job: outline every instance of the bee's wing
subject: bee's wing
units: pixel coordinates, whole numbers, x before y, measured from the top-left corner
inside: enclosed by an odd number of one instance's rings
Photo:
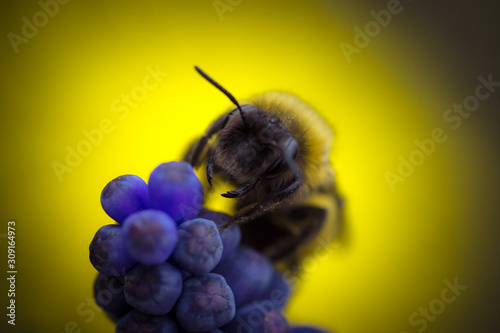
[[[342,205],[341,201],[335,192],[314,192],[304,198],[264,214],[247,223],[240,225],[242,229],[242,243],[252,246],[273,260],[278,269],[293,269],[307,256],[317,252],[321,249],[331,246],[332,240],[336,240],[343,234],[342,217]]]
[[[321,226],[313,232],[313,230],[304,234],[304,241],[296,252],[296,256],[300,258],[316,253],[320,249],[331,245],[331,241],[336,240],[341,242],[345,241],[346,233],[344,224],[343,209],[343,200],[334,192],[317,192],[308,197],[301,207],[306,210],[298,211],[298,213],[306,213],[308,207],[318,209],[322,209],[325,213]],[[308,221],[309,225],[314,226],[319,226],[318,222]],[[312,214],[312,216],[320,217],[320,214]],[[303,216],[308,216],[304,214]]]

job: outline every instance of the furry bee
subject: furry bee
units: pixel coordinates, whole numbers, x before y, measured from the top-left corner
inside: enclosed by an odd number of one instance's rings
[[[334,174],[329,162],[330,145],[333,138],[332,131],[326,123],[313,109],[290,94],[273,92],[258,96],[241,105],[230,93],[199,68],[195,67],[196,71],[227,96],[236,107],[215,120],[207,129],[202,137],[191,145],[183,159],[202,171],[206,193],[214,190],[211,185],[223,182],[236,188],[220,195],[234,200],[234,216],[230,224],[239,223],[242,229],[242,242],[252,246],[275,261],[296,261],[318,236],[329,240],[340,232],[341,199],[335,191]]]

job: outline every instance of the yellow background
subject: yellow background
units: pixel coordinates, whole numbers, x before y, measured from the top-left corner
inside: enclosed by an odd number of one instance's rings
[[[335,137],[331,158],[340,191],[346,202],[346,237],[332,254],[310,265],[286,313],[291,322],[313,323],[340,333],[418,331],[407,322],[410,315],[440,296],[446,278],[469,287],[428,326],[426,332],[489,332],[500,327],[493,317],[498,309],[498,194],[498,143],[495,139],[500,90],[494,93],[455,131],[442,118],[444,111],[474,92],[479,74],[500,81],[500,74],[481,52],[491,54],[484,45],[494,45],[486,36],[474,36],[481,25],[486,32],[495,11],[485,7],[470,9],[462,2],[447,2],[447,8],[424,1],[402,2],[402,11],[348,62],[339,46],[342,42],[353,44],[355,26],[362,27],[373,19],[369,11],[385,9],[388,2],[308,1],[274,1],[244,0],[219,16],[212,1],[72,1],[59,7],[59,12],[16,52],[6,36],[10,31],[21,36],[24,16],[31,20],[41,8],[36,2],[3,4],[1,17],[1,116],[1,234],[6,232],[8,220],[16,220],[17,254],[16,331],[62,332],[71,321],[83,332],[112,332],[113,325],[89,303],[95,272],[88,259],[88,246],[97,228],[112,222],[100,208],[99,194],[108,181],[128,172],[145,178],[158,163],[180,158],[190,142],[202,133],[209,123],[232,105],[192,69],[197,64],[241,100],[271,90],[294,93],[319,111],[334,129]],[[443,129],[449,137],[392,193],[383,173],[397,172],[399,154],[407,158],[417,147],[413,140],[429,138],[434,127]],[[81,131],[97,129],[102,119],[110,119],[114,126],[81,162],[58,181],[52,162],[66,163],[66,146],[75,149],[85,138]],[[142,84],[148,67],[169,73],[123,120],[113,110],[112,103]],[[461,18],[472,17],[468,29],[460,28]],[[2,330],[14,331],[2,314]],[[3,310],[7,304],[6,287],[1,289]],[[462,53],[453,47],[465,43]],[[1,248],[7,251],[4,237]]]

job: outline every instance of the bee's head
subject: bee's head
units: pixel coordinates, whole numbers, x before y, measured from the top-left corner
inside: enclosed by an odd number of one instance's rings
[[[215,164],[236,181],[243,184],[251,185],[263,180],[276,178],[289,170],[289,175],[298,178],[302,178],[302,174],[294,160],[298,153],[298,144],[289,131],[284,125],[279,118],[254,106],[248,105],[240,106],[237,100],[225,89],[200,69],[199,67],[195,66],[196,71],[223,93],[238,107],[231,112],[218,132],[218,144],[213,156]],[[212,170],[214,162],[208,167]],[[207,175],[210,184],[211,175]],[[239,195],[249,189],[244,189]]]
[[[298,144],[279,118],[251,105],[244,105],[240,107],[244,118],[240,117],[235,111],[230,115],[225,126],[219,133],[216,154],[216,164],[223,168],[226,173],[243,182],[247,182],[259,177],[263,179],[272,179],[279,176],[288,170],[296,168],[294,160],[298,153]]]

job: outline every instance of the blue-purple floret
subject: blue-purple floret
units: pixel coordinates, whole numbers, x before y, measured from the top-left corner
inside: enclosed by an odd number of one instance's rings
[[[124,291],[123,277],[117,277],[109,276],[99,273],[94,283],[94,298],[97,305],[106,312],[107,316],[114,321],[120,318],[133,309],[125,300]]]
[[[178,325],[170,314],[159,316],[146,314],[134,309],[121,319],[117,324],[116,329],[116,333],[184,333],[184,330]]]
[[[104,210],[112,219],[121,224],[128,216],[136,212],[149,208],[149,202],[148,187],[143,179],[135,175],[128,174],[115,178],[106,185],[101,194],[101,204]]]
[[[182,293],[175,307],[175,313],[177,320],[184,329],[189,332],[206,332],[218,328],[227,323],[232,319],[235,313],[235,306],[233,293],[227,284],[224,278],[217,274],[209,273],[200,277],[194,276],[184,280]]]
[[[203,200],[203,187],[191,166],[185,162],[170,162],[161,164],[154,169],[150,175],[148,185],[150,202],[151,208],[161,210],[169,214],[174,221],[178,224],[196,217],[201,207]]]
[[[259,302],[253,302],[238,309],[232,321],[222,327],[222,332],[241,332],[264,333],[289,333],[290,328],[285,318],[280,311],[267,304]]]
[[[221,260],[223,260],[229,256],[238,246],[240,242],[241,238],[241,229],[237,224],[233,224],[230,228],[220,230],[220,235],[222,242],[223,246],[223,250]],[[204,218],[210,220],[214,222],[218,228],[220,228],[226,225],[231,221],[232,217],[230,215],[220,212],[216,212],[202,207],[198,215],[199,218]]]
[[[125,236],[128,250],[132,258],[142,264],[150,265],[162,263],[167,260],[174,250],[177,244],[178,238],[178,232],[176,223],[164,212],[157,210],[150,209],[138,212],[131,215],[124,221],[123,226]]]
[[[105,225],[97,231],[89,247],[90,259],[92,264],[100,273],[111,276],[119,276],[123,275],[138,263],[131,258],[126,247],[126,243],[123,231],[120,225]]]
[[[177,246],[172,255],[172,260],[180,267],[191,274],[200,276],[209,272],[219,263],[223,251],[223,247],[220,235],[215,223],[209,220],[200,218],[187,221],[180,225],[178,229],[179,239]]]
[[[164,315],[170,311],[181,294],[182,286],[182,276],[180,271],[169,263],[164,263],[150,266],[146,265],[138,265],[125,275],[125,296],[127,303],[131,305],[136,309],[147,314],[158,315]]]
[[[237,250],[232,253],[228,258],[222,261],[214,268],[213,272],[224,276],[228,284],[233,291],[236,305],[239,306],[254,300],[265,292],[273,276],[273,267],[269,259],[251,248],[246,246],[240,246]]]

